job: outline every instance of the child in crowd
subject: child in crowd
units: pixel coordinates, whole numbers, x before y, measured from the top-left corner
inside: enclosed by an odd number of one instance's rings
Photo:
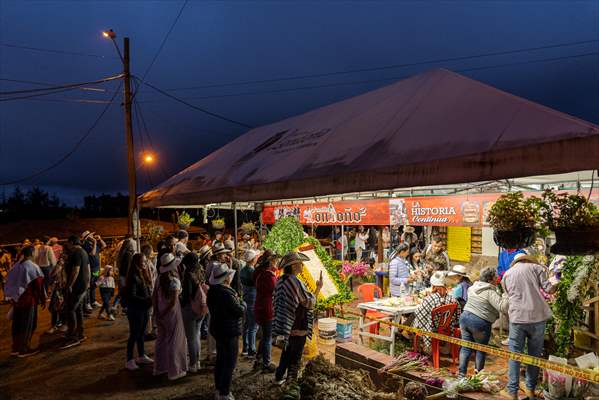
[[[51,295],[50,302],[48,309],[51,314],[51,328],[45,333],[53,334],[62,327],[66,329],[66,325],[62,325],[65,320],[62,314],[64,313],[64,291],[66,284],[66,275],[64,269],[65,256],[60,258],[56,265],[50,273],[50,279],[54,285]]]
[[[106,312],[106,316],[109,320],[114,321],[115,319],[110,306],[110,301],[114,295],[115,289],[115,281],[113,275],[113,267],[107,264],[104,268],[104,274],[99,278],[98,282],[98,286],[100,290],[100,294],[102,299],[102,306],[98,315],[98,319],[103,319],[103,313]]]

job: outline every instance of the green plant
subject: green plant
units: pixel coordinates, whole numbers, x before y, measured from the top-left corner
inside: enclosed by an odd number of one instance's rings
[[[559,356],[565,357],[569,356],[572,343],[572,329],[584,320],[584,313],[582,305],[583,300],[590,296],[592,288],[592,284],[596,281],[599,268],[599,260],[595,257],[588,257],[574,256],[566,258],[561,271],[561,278],[555,294],[555,299],[551,306],[553,313],[553,322],[554,330],[552,335],[555,341],[555,354]]]
[[[515,192],[502,195],[493,205],[489,212],[488,221],[491,227],[500,231],[511,231],[529,228],[543,232],[545,228],[541,220],[541,213],[544,208],[543,202],[540,198],[533,196],[525,198],[522,192]]]
[[[283,256],[289,252],[293,251],[303,243],[304,243],[304,232],[300,223],[293,217],[286,217],[278,220],[267,235],[263,245],[265,249],[268,249],[275,252],[278,256]]]
[[[560,229],[581,230],[595,229],[599,228],[599,210],[596,205],[591,202],[584,196],[564,193],[558,194],[550,190],[546,190],[543,195],[544,206],[542,216],[546,225],[552,230]]]
[[[178,217],[178,221],[177,221],[179,225],[190,225],[195,219],[190,216],[186,211],[184,211],[180,213]]]

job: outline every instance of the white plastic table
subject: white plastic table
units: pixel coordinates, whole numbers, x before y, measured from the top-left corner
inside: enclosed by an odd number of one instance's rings
[[[388,317],[380,319],[388,320],[400,324],[402,316],[414,313],[419,305],[401,306],[390,306],[382,305],[380,301],[362,303],[358,304],[361,314],[359,325],[359,335],[361,343],[363,344],[363,338],[368,337],[390,342],[390,355],[394,357],[395,337],[397,332],[397,328],[391,324],[390,334],[389,336],[371,333],[366,329],[378,323],[378,322],[366,319],[366,313],[369,311],[379,312],[388,314]]]

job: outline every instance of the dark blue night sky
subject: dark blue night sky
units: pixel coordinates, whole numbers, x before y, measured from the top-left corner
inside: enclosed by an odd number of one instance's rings
[[[175,91],[169,92],[198,106],[254,126],[266,124],[391,83],[385,81],[265,94],[218,97],[214,96],[400,77],[439,67],[456,70],[591,53],[587,56],[553,61],[464,72],[466,76],[592,122],[599,124],[599,1],[525,1],[447,1],[343,2],[339,1],[287,2],[223,2],[189,1],[146,81],[164,89],[179,88],[358,69],[597,39],[594,43],[514,54],[309,79]],[[87,81],[120,73],[121,65],[110,42],[100,36],[102,29],[113,28],[120,37],[131,37],[133,73],[142,76],[181,7],[183,1],[4,1],[0,2],[0,43],[102,55],[98,57],[51,53],[0,46],[0,78],[55,83]],[[75,99],[108,99],[117,84],[102,85],[108,92],[72,91],[41,98],[0,103],[0,182],[16,179],[46,167],[67,153],[97,117],[104,104],[71,102]],[[244,132],[244,128],[205,115],[173,101],[145,87],[137,95],[162,167],[155,165],[150,171],[138,170],[139,189],[144,190],[199,159]],[[126,191],[126,151],[120,102],[112,107],[78,151],[56,169],[21,186],[39,185],[74,203],[84,193]],[[17,90],[37,86],[0,81],[1,90]]]

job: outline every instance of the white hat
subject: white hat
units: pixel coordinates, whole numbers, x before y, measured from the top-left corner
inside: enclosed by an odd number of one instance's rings
[[[252,249],[245,251],[244,257],[246,262],[250,262],[254,259],[260,254],[258,251]]]
[[[83,240],[83,241],[87,239],[87,237],[93,232],[91,232],[88,230],[84,231],[81,235],[81,240]]]
[[[212,273],[209,279],[209,285],[217,285],[223,283],[225,279],[229,276],[233,276],[236,271],[229,268],[226,264],[222,263],[215,263],[213,268]]]
[[[539,264],[536,258],[526,253],[518,253],[514,258],[511,264],[510,263],[510,268],[514,266],[517,263],[521,261],[535,264]]]
[[[448,274],[448,276],[468,276],[466,267],[462,265],[455,265],[452,269]]]
[[[175,271],[181,262],[180,258],[175,257],[175,255],[171,253],[167,253],[163,255],[162,256],[160,260],[160,273],[163,273],[171,271]]]
[[[437,271],[431,276],[430,280],[431,286],[436,287],[434,286],[440,287],[444,287],[446,286],[445,281],[446,274],[442,271]]]

